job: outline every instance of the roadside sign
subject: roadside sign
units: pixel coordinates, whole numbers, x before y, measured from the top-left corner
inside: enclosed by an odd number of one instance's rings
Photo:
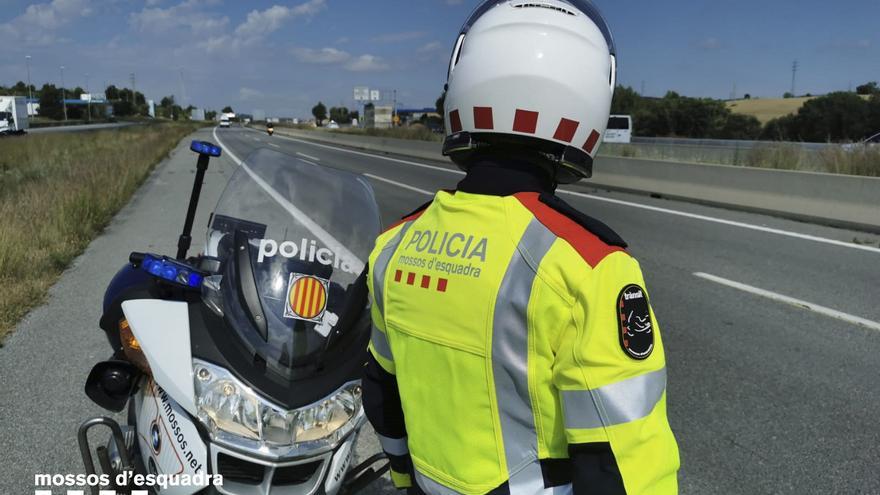
[[[370,89],[367,87],[360,86],[354,88],[354,100],[358,102],[369,101],[370,99]]]

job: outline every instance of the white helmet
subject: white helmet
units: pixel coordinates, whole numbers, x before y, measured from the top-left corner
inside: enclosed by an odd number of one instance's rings
[[[557,182],[568,183],[591,176],[593,159],[607,127],[617,70],[616,53],[612,35],[603,17],[589,0],[485,0],[473,13],[462,28],[450,61],[445,104],[445,120],[447,132],[443,153],[465,169],[473,152],[485,146],[510,145],[536,150],[554,161]]]

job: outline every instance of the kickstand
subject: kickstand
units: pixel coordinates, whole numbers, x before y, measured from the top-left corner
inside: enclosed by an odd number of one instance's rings
[[[372,467],[374,464],[387,458],[384,453],[379,453],[372,456],[356,466],[352,468],[347,479],[344,484],[341,492],[344,494],[350,494],[357,493],[362,489],[382,476],[390,469],[390,465],[387,461],[377,469]]]

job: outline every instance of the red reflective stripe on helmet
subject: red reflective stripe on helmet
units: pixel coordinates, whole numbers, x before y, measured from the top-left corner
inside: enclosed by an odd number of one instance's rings
[[[516,111],[514,122],[513,131],[532,134],[536,133],[539,113],[537,112],[518,109]]]
[[[580,124],[579,122],[563,118],[562,117],[553,139],[570,143],[573,139]]]
[[[595,267],[606,257],[615,252],[626,252],[622,247],[608,245],[595,235],[568,217],[562,214],[540,201],[538,193],[528,192],[514,195],[520,203],[534,215],[536,219],[558,237],[568,242],[591,267]]]
[[[583,148],[588,154],[592,154],[600,138],[600,134],[594,129],[591,133]]]
[[[452,133],[456,133],[461,132],[463,128],[460,116],[459,110],[453,110],[449,115],[451,129]]]
[[[474,113],[474,125],[476,129],[489,130],[494,130],[494,126],[493,111],[491,107],[474,107],[473,111]]]

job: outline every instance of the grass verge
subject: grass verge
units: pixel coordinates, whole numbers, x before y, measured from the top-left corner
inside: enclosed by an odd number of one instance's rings
[[[116,212],[124,206],[156,165],[187,135],[200,126],[188,124],[158,124],[110,130],[77,133],[35,134],[22,137],[0,139],[0,287],[0,346],[7,335],[27,312],[44,302],[48,290],[64,270],[108,224]]]
[[[600,152],[601,156],[612,156],[726,165],[863,176],[880,177],[880,147],[857,147],[849,150],[839,146],[830,146],[821,150],[812,150],[790,143],[768,143],[745,149],[719,149],[683,146],[668,146],[604,144]]]

